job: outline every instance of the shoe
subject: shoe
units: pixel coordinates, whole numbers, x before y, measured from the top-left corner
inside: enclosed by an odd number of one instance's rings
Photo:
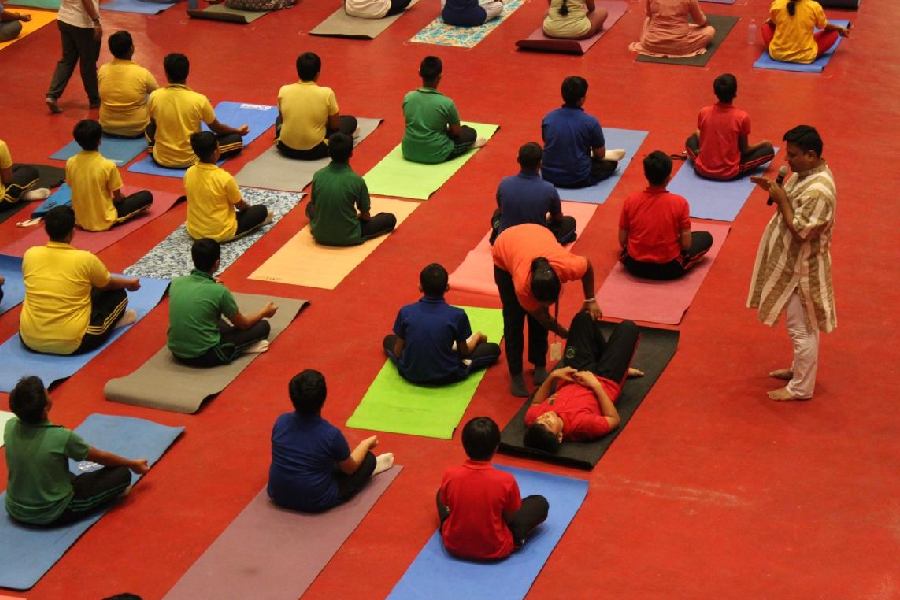
[[[542,385],[548,377],[548,373],[545,367],[541,366],[540,368],[536,366],[534,370],[533,379],[535,385],[538,386]]]
[[[515,397],[527,398],[530,394],[525,384],[523,375],[520,373],[511,377],[510,390],[511,395]]]
[[[59,107],[56,99],[49,96],[45,98],[45,102],[48,108],[52,114],[57,114],[62,113],[62,109]]]

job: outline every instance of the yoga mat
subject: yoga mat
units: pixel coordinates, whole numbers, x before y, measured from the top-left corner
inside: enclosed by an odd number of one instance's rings
[[[443,547],[439,532],[432,536],[388,596],[390,600],[496,600],[500,598],[507,600],[524,598],[585,499],[588,489],[588,481],[505,466],[497,467],[514,475],[519,486],[522,497],[533,494],[540,494],[546,497],[550,506],[547,520],[534,531],[523,547],[502,561],[474,562],[460,560],[449,555]],[[578,596],[560,591],[560,598]]]
[[[526,400],[516,414],[504,428],[501,436],[500,453],[517,455],[588,470],[593,468],[627,424],[643,400],[662,373],[676,351],[680,335],[678,331],[640,327],[640,339],[632,364],[646,373],[643,377],[628,379],[615,403],[621,419],[619,428],[592,442],[568,442],[563,444],[557,453],[552,454],[526,447],[522,443],[525,431],[524,417],[532,399]],[[608,336],[612,329],[612,324],[604,323],[604,333]]]
[[[7,202],[0,202],[0,224],[17,214],[21,211],[28,202],[17,202],[13,203]]]
[[[380,236],[357,246],[333,247],[318,245],[312,237],[310,226],[307,225],[251,274],[249,279],[328,289],[333,289],[374,251],[389,236]],[[375,197],[371,199],[371,214],[382,212],[391,212],[396,216],[398,227],[417,207],[419,203]]]
[[[680,323],[707,274],[724,242],[731,225],[693,221],[692,231],[707,230],[713,237],[713,245],[702,261],[681,278],[669,281],[657,281],[637,278],[628,273],[619,262],[613,267],[595,296],[605,316],[624,319],[674,325]]]
[[[113,161],[118,166],[123,166],[147,149],[147,141],[144,137],[136,138],[122,138],[103,135],[101,139],[100,153],[106,158]],[[72,141],[50,156],[51,159],[64,161],[80,152],[81,148],[76,141]],[[139,0],[131,0],[138,4],[150,4]]]
[[[188,9],[188,15],[193,18],[231,22],[242,24],[248,24],[268,14],[271,11],[249,11],[229,8],[223,4],[215,4],[201,10],[193,9]]]
[[[409,40],[414,42],[447,46],[470,48],[475,46],[504,21],[523,4],[525,0],[505,0],[503,10],[499,17],[490,20],[481,26],[473,27],[461,27],[445,24],[439,15],[429,24]]]
[[[193,267],[190,251],[193,241],[186,231],[185,226],[181,225],[134,264],[126,269],[125,273],[131,276],[143,276],[169,279],[177,276],[189,274]],[[221,245],[220,267],[217,276],[242,255],[301,200],[302,194],[278,192],[248,188],[242,188],[243,199],[250,205],[263,204],[268,207],[272,216],[272,223],[262,227],[250,234]]]
[[[735,0],[699,0],[702,2],[713,3],[730,5],[735,3]]]
[[[184,365],[175,361],[167,347],[163,347],[134,372],[124,377],[109,380],[104,387],[105,396],[112,401],[139,406],[183,413],[195,413],[205,400],[214,396],[227,387],[259,354],[245,354],[229,364],[212,368],[197,368]],[[269,320],[271,331],[268,339],[270,343],[292,322],[307,303],[303,300],[234,293],[239,309],[245,314],[254,314],[260,310],[271,300],[279,306],[276,314]]]
[[[71,189],[66,183],[62,183],[62,185],[32,211],[31,216],[33,218],[41,217],[54,207],[62,205],[71,205]]]
[[[351,427],[445,439],[450,439],[464,413],[484,374],[483,370],[473,373],[463,381],[443,386],[419,386],[408,382],[402,378],[391,360],[386,360],[383,366],[358,406],[346,424]],[[473,333],[480,330],[487,336],[489,341],[499,343],[503,332],[501,310],[469,307],[463,307],[469,317]]]
[[[0,50],[23,39],[48,24],[56,20],[57,13],[52,11],[23,9],[11,8],[11,12],[31,15],[31,20],[27,22],[21,22],[22,27],[21,32],[17,38],[9,41],[0,43]]]
[[[26,350],[17,333],[0,345],[0,391],[9,392],[15,385],[19,378],[26,374],[37,376],[41,379],[46,387],[50,387],[53,383],[70,377],[83,367],[132,326],[116,328],[107,342],[95,351],[83,354],[62,356],[36,353]],[[128,308],[136,310],[138,322],[154,307],[160,302],[170,281],[142,278],[140,290],[128,293]]]
[[[583,55],[610,29],[611,29],[628,10],[628,3],[620,0],[599,1],[596,7],[608,10],[608,15],[601,31],[589,38],[577,40],[567,39],[551,38],[544,35],[542,27],[538,27],[528,38],[516,41],[516,45],[519,49],[545,52]]]
[[[307,514],[278,508],[270,502],[265,488],[254,498],[164,597],[165,600],[195,600],[201,598],[242,598],[258,600],[294,600],[300,597],[364,518],[403,468],[395,464],[391,469],[375,476],[360,493],[347,502],[323,513]]]
[[[173,206],[179,198],[178,194],[166,192],[152,191],[153,197],[153,203],[147,213],[103,232],[93,232],[77,229],[74,234],[73,245],[78,248],[96,253],[111,245],[165,213]],[[28,248],[46,244],[49,239],[43,226],[39,226],[27,235],[10,244],[0,248],[0,253],[12,256],[22,256]],[[140,189],[133,186],[123,186],[123,194],[128,195]],[[69,202],[72,200],[69,194]]]
[[[34,586],[39,580],[87,530],[105,514],[104,510],[69,525],[44,528],[23,526],[12,521],[5,512],[0,519],[0,587],[24,591]],[[92,446],[131,458],[146,458],[152,467],[183,431],[184,427],[169,427],[139,418],[113,416],[93,413],[75,431]],[[77,464],[70,460],[69,467],[74,474],[89,469],[94,464],[86,461]],[[132,473],[132,484],[136,483],[141,476]]]
[[[60,7],[60,0],[15,0],[14,2],[8,3],[3,3],[7,6],[20,7],[29,7],[57,11]]]
[[[308,161],[297,160],[284,157],[273,144],[262,154],[248,163],[236,176],[238,184],[242,186],[283,191],[299,191],[306,187],[312,180],[315,173],[329,164],[331,159],[325,158],[320,160]],[[379,126],[381,119],[363,118],[358,118],[358,135],[353,144],[357,146]]]
[[[4,277],[5,281],[2,285],[3,295],[2,301],[0,301],[0,314],[2,314],[20,303],[24,300],[24,287],[22,271],[22,262],[21,258],[12,256],[0,255],[0,274]]]
[[[726,181],[715,181],[702,178],[697,175],[691,164],[687,162],[679,170],[668,185],[668,190],[672,193],[682,195],[689,201],[691,217],[727,221],[734,221],[748,198],[756,187],[749,179],[749,175],[736,180]],[[762,166],[758,172],[765,170],[766,166]]]
[[[433,165],[420,164],[405,160],[402,155],[401,145],[399,143],[393,150],[364,176],[370,194],[426,200],[459,170],[479,149],[473,149],[463,155],[446,162]],[[498,125],[471,123],[463,123],[474,128],[479,137],[489,139],[499,129]]]
[[[613,176],[590,187],[573,189],[574,188],[557,188],[562,200],[600,204],[606,201],[648,134],[648,132],[644,131],[610,128],[603,128],[607,149],[624,149],[626,153],[624,158],[618,163],[618,168]]]
[[[3,433],[5,429],[6,422],[13,418],[15,416],[13,413],[5,411],[0,411],[0,448],[2,448],[4,444]]]
[[[843,38],[839,37],[834,44],[825,54],[809,64],[794,63],[778,61],[771,58],[766,48],[753,65],[753,67],[763,69],[787,71],[792,72],[804,72],[821,73],[836,51]],[[835,25],[845,27],[851,22],[849,20],[835,19],[829,19],[829,23]]]
[[[357,39],[374,39],[405,13],[403,13],[378,19],[370,19],[348,16],[342,7],[337,10],[326,19],[309,32],[310,35],[339,37]],[[415,0],[407,6],[407,11],[416,4]]]
[[[150,15],[158,14],[175,5],[175,2],[153,2],[149,0],[110,0],[100,4],[101,9],[108,11]]]
[[[660,63],[678,65],[703,67],[707,64],[726,38],[738,21],[738,17],[719,15],[707,14],[708,24],[715,28],[715,33],[713,38],[705,53],[690,57],[657,57],[638,54],[636,60],[640,62]]]
[[[454,290],[480,293],[498,297],[497,289],[493,276],[493,267],[492,248],[490,241],[491,230],[489,230],[474,249],[469,252],[464,260],[449,276],[449,285]],[[587,203],[567,202],[562,202],[562,210],[564,215],[574,217],[576,221],[576,232],[579,237],[596,210],[596,205]]]

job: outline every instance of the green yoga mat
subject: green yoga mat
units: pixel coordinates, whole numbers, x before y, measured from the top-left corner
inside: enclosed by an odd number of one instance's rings
[[[39,9],[58,10],[60,7],[60,0],[16,0],[3,3],[8,6],[37,8]]]
[[[461,156],[443,163],[432,165],[419,164],[405,160],[402,156],[401,145],[398,145],[383,159],[364,176],[370,194],[415,199],[426,200],[437,190],[479,150],[472,150]],[[474,123],[463,123],[474,128],[480,138],[490,138],[499,127],[498,125]]]
[[[454,384],[437,387],[417,386],[402,379],[394,365],[387,360],[346,425],[350,427],[444,439],[450,439],[461,419],[483,376],[484,370],[474,373],[464,380]],[[501,311],[497,309],[463,307],[469,317],[473,331],[482,331],[491,342],[499,342],[502,336],[503,324]]]
[[[668,58],[647,56],[638,54],[637,62],[650,62],[679,65],[694,66],[702,67],[708,63],[738,21],[738,17],[708,14],[707,18],[709,25],[713,26],[716,31],[711,43],[705,54],[684,58]]]

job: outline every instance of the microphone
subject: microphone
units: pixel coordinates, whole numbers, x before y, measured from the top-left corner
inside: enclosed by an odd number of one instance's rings
[[[783,184],[784,180],[788,173],[788,168],[786,165],[782,165],[779,169],[775,182],[776,184],[780,186]],[[767,205],[771,205],[774,201],[770,194],[767,201]]]

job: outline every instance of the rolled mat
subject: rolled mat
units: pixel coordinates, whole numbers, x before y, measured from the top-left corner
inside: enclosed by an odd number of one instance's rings
[[[350,427],[444,439],[450,439],[484,375],[484,370],[475,372],[462,381],[442,386],[419,386],[404,380],[390,360],[386,361],[347,423]],[[501,310],[469,307],[463,307],[470,320],[472,331],[482,331],[490,342],[499,343],[503,330]]]
[[[123,166],[147,149],[147,141],[144,137],[134,138],[122,138],[103,135],[101,139],[100,153],[106,158],[113,161],[118,166]],[[64,161],[77,154],[82,150],[76,141],[71,141],[49,157],[52,159]],[[148,4],[138,0],[134,0],[138,4]]]
[[[310,31],[310,35],[364,39],[374,39],[406,12],[378,19],[370,19],[350,16],[346,14],[345,9],[341,7],[333,13],[324,21]],[[415,0],[407,6],[407,11],[416,4]]]
[[[231,22],[241,24],[248,24],[266,15],[272,11],[250,11],[230,8],[222,4],[213,4],[201,10],[193,9],[188,9],[188,15],[193,18]]]
[[[786,62],[774,60],[769,54],[767,49],[763,51],[760,57],[754,62],[753,67],[762,69],[777,70],[793,72],[802,72],[821,73],[827,65],[843,39],[841,36],[837,40],[828,51],[813,62],[808,64]],[[833,19],[829,19],[829,24],[844,27],[850,24],[850,20]]]
[[[748,198],[757,186],[749,179],[749,175],[736,180],[726,181],[716,181],[702,178],[698,176],[690,164],[686,163],[679,170],[667,187],[670,192],[683,196],[689,201],[691,217],[724,221],[734,221]],[[765,171],[766,166],[761,166],[759,172]],[[774,148],[777,154],[778,148]]]
[[[42,528],[22,525],[15,522],[5,513],[0,518],[0,587],[19,590],[32,588],[38,581],[88,529],[106,513],[104,509],[69,525]],[[75,431],[91,446],[131,458],[146,458],[151,466],[155,464],[183,431],[184,427],[168,427],[144,419],[95,414],[89,416]],[[69,461],[70,471],[77,474],[91,469],[92,463],[76,463]],[[132,473],[132,483],[136,483],[141,476]]]
[[[24,287],[22,271],[22,259],[19,257],[0,255],[0,275],[6,280],[2,285],[3,297],[0,301],[0,314],[2,314],[20,303],[24,300]]]
[[[127,376],[109,380],[104,389],[105,396],[111,401],[157,409],[183,413],[195,413],[205,400],[222,392],[259,354],[244,354],[230,364],[211,368],[197,368],[184,365],[175,361],[167,347],[163,347],[135,371]],[[235,299],[241,311],[246,314],[253,314],[259,311],[271,300],[279,306],[276,314],[268,320],[272,330],[268,338],[270,344],[289,325],[307,303],[303,300],[234,293]]]
[[[467,48],[472,48],[480,42],[514,12],[523,5],[525,0],[504,0],[502,14],[497,18],[492,19],[479,26],[473,27],[461,27],[445,24],[440,15],[409,40],[413,42]]]
[[[556,53],[574,54],[581,55],[586,53],[607,31],[613,27],[628,10],[628,3],[620,0],[602,0],[597,2],[596,6],[607,10],[608,14],[601,31],[589,38],[583,39],[567,39],[546,37],[542,27],[537,28],[528,38],[516,41],[516,46],[520,49]]]
[[[17,9],[13,11],[22,14],[27,14],[31,16],[30,21],[20,21],[22,28],[20,34],[15,39],[0,43],[0,50],[23,39],[50,23],[56,20],[57,14],[55,11],[24,9]]]
[[[701,67],[706,65],[727,37],[738,21],[738,17],[708,14],[707,16],[708,24],[715,28],[715,33],[713,38],[705,53],[689,57],[657,57],[638,54],[637,59],[638,62],[648,62]]]
[[[557,188],[562,200],[600,204],[606,201],[615,187],[648,134],[647,130],[643,131],[612,128],[604,128],[603,131],[607,149],[625,149],[625,156],[618,164],[616,172],[609,178],[589,187],[579,188]]]
[[[453,557],[444,549],[439,531],[432,536],[388,596],[390,600],[419,600],[425,598],[432,600],[496,600],[500,598],[511,600],[524,598],[552,552],[580,508],[588,492],[588,481],[498,465],[498,469],[509,472],[516,478],[522,497],[535,494],[543,495],[549,503],[548,519],[535,529],[522,547],[502,561],[478,562],[461,560]],[[563,593],[560,597],[576,597]]]
[[[7,421],[11,420],[15,416],[13,413],[5,411],[0,411],[0,431],[4,431],[5,426]],[[4,444],[4,439],[0,438],[0,449]]]
[[[158,14],[175,5],[175,2],[154,2],[150,0],[112,0],[100,4],[101,10],[148,15]]]
[[[271,503],[264,488],[200,557],[166,595],[164,600],[195,600],[199,598],[253,598],[257,600],[294,600],[301,596],[402,470],[402,466],[394,465],[390,470],[376,475],[362,491],[347,502],[323,513],[307,514],[278,508]]]
[[[640,338],[632,365],[646,373],[643,377],[627,379],[615,404],[621,420],[619,428],[592,442],[566,442],[553,454],[524,446],[523,439],[525,431],[524,417],[532,399],[526,400],[513,418],[504,428],[501,435],[500,453],[523,456],[538,460],[591,470],[626,426],[641,403],[660,376],[676,351],[680,335],[678,331],[640,327]],[[604,323],[604,332],[608,336],[614,325],[610,323]]]

